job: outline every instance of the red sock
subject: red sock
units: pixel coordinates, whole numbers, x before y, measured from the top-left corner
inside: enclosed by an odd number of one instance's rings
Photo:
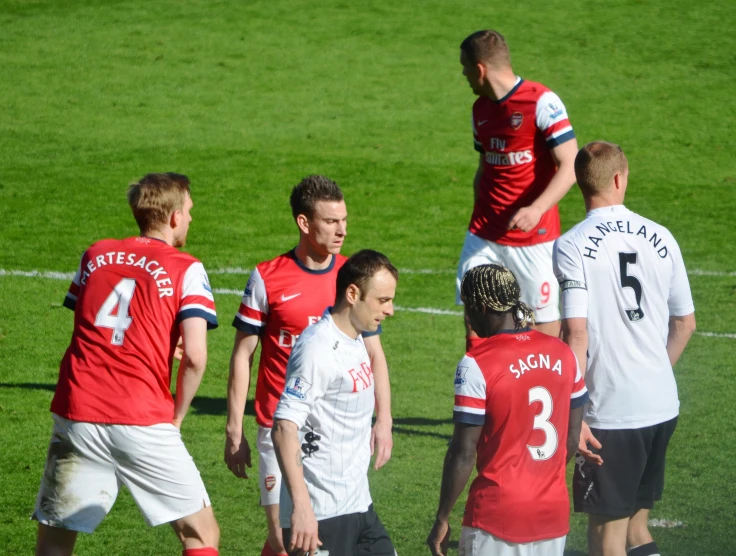
[[[183,556],[219,556],[218,550],[212,547],[206,547],[202,548],[196,548],[184,549],[182,553]]]
[[[279,553],[274,550],[266,540],[261,553],[261,556],[288,556],[288,554],[284,553]]]

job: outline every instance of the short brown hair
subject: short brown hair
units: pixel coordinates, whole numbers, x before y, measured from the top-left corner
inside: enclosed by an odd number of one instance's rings
[[[576,156],[574,165],[577,183],[584,195],[590,196],[608,190],[616,174],[625,172],[628,166],[627,158],[620,146],[612,143],[601,141],[593,141],[581,148]]]
[[[190,181],[187,176],[175,173],[152,173],[146,175],[138,181],[129,185],[127,193],[127,199],[142,234],[159,228],[167,224],[172,213],[182,208],[187,194],[190,195]]]
[[[361,299],[364,299],[368,284],[374,275],[381,270],[386,269],[398,282],[398,271],[386,256],[379,252],[372,250],[364,249],[351,256],[338,271],[336,283],[336,294],[335,305],[337,305],[344,297],[347,290],[350,285],[355,285],[361,290]]]
[[[324,176],[320,175],[310,175],[301,180],[292,190],[290,198],[290,202],[293,216],[295,220],[300,213],[310,218],[314,215],[316,203],[320,201],[344,201],[343,193],[335,182]]]
[[[508,46],[504,38],[499,32],[492,30],[482,30],[474,33],[463,40],[460,46],[461,51],[464,53],[467,61],[472,64],[483,63],[505,66],[510,66],[510,54]]]

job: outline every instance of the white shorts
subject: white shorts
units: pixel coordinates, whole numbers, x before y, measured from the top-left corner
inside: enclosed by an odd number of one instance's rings
[[[54,414],[54,423],[45,467],[32,519],[47,525],[80,532],[92,533],[112,508],[121,485],[127,486],[147,523],[152,527],[194,514],[211,503],[199,473],[181,438],[179,430],[171,424],[144,426],[98,424],[68,420]]]
[[[553,270],[552,261],[552,252],[554,241],[519,247],[503,245],[480,238],[467,231],[460,258],[456,280],[456,304],[461,305],[460,287],[464,274],[470,269],[483,264],[500,264],[512,271],[520,285],[522,301],[533,309],[536,323],[545,323],[560,320],[559,303],[559,286]]]
[[[282,477],[276,456],[271,435],[271,429],[259,426],[257,438],[257,447],[259,454],[259,484],[261,495],[260,502],[261,506],[279,505],[279,501]]]
[[[496,537],[481,529],[462,526],[458,552],[458,556],[563,556],[567,536],[551,539],[526,543],[510,543]]]

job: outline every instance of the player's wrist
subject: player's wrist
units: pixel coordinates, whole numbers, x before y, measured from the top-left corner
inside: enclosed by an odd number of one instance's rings
[[[244,434],[243,431],[242,422],[240,423],[227,423],[225,431],[227,437],[233,440],[239,439]]]

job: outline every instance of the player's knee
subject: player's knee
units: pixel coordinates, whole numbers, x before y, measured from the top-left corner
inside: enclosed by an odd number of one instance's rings
[[[220,530],[211,507],[209,506],[204,508],[197,513],[175,521],[171,524],[184,547],[195,546],[213,547],[216,548],[219,546]]]

